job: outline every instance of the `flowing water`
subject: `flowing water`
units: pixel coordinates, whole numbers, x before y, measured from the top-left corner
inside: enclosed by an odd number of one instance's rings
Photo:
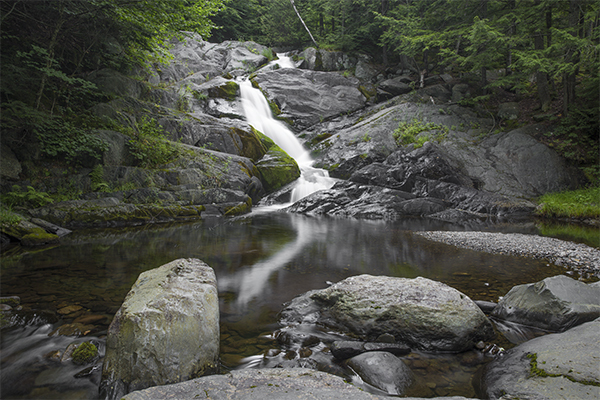
[[[221,359],[224,369],[265,367],[289,353],[273,337],[278,328],[277,315],[285,302],[306,291],[325,288],[329,284],[357,274],[369,274],[411,278],[421,276],[446,283],[476,300],[496,301],[514,285],[532,282],[565,272],[564,268],[536,260],[475,252],[429,241],[411,232],[421,230],[459,230],[465,228],[442,222],[413,218],[395,222],[367,221],[307,217],[258,208],[251,214],[231,219],[207,219],[194,223],[153,225],[131,228],[76,231],[61,240],[61,244],[43,248],[9,248],[0,255],[1,267],[0,291],[2,296],[19,296],[23,310],[2,316],[3,327],[0,345],[1,395],[2,399],[96,399],[107,327],[138,275],[178,258],[200,258],[215,270],[218,282],[221,331]],[[415,352],[404,358],[416,375],[420,389],[414,394],[428,397],[446,395],[476,396],[472,383],[478,369],[486,360],[482,352],[469,352],[459,355],[434,355]],[[262,94],[244,81],[241,85],[245,112],[249,123],[272,139],[298,161],[303,174],[296,184],[294,198],[298,199],[313,191],[329,187],[333,182],[323,170],[313,168],[310,156],[286,126],[274,119]],[[71,344],[90,340],[99,346],[100,357],[93,366],[78,366],[69,361],[54,360]],[[479,225],[478,229],[504,232],[539,233],[534,224],[518,225]],[[529,334],[512,325],[501,327],[514,342],[525,340]],[[57,335],[55,329],[79,327],[85,334],[80,337]],[[510,343],[500,337],[500,344],[506,346]]]
[[[328,171],[313,167],[314,160],[296,137],[284,123],[274,118],[268,103],[260,90],[253,87],[250,81],[246,79],[240,82],[240,90],[244,114],[249,124],[273,140],[276,144],[297,161],[302,175],[295,183],[291,195],[291,201],[294,202],[316,191],[330,188],[334,184],[335,180],[329,177]],[[272,62],[283,68],[295,68],[289,57],[279,54],[279,59]]]

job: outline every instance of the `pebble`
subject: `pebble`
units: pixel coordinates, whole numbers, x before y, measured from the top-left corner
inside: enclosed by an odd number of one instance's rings
[[[600,278],[600,249],[581,244],[548,237],[515,233],[498,233],[471,231],[467,232],[447,231],[427,231],[414,233],[427,239],[452,245],[457,247],[498,254],[544,259],[554,264],[572,269],[579,273],[581,277],[593,277]]]

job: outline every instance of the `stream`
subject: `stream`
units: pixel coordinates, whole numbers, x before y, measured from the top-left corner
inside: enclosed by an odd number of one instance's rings
[[[231,219],[208,219],[195,223],[148,226],[120,229],[79,230],[63,238],[60,245],[37,249],[15,247],[4,252],[1,259],[1,296],[20,296],[24,311],[17,313],[18,325],[3,330],[1,339],[2,399],[97,399],[100,368],[78,378],[73,377],[86,368],[72,363],[52,361],[49,353],[56,350],[63,351],[68,344],[92,339],[98,343],[102,354],[108,324],[140,273],[179,258],[198,258],[208,263],[215,271],[218,282],[221,318],[221,359],[225,369],[260,367],[265,354],[276,354],[280,348],[272,334],[278,328],[277,315],[285,302],[306,291],[324,288],[347,277],[363,273],[410,278],[422,276],[443,282],[463,292],[475,300],[496,301],[514,285],[532,282],[565,272],[564,268],[538,260],[482,253],[428,241],[411,232],[419,230],[461,230],[465,228],[430,220],[417,219],[389,222],[308,217],[258,208],[251,214]],[[475,396],[470,380],[476,369],[459,361],[465,356],[438,355],[435,359],[440,371],[457,376],[450,393]],[[79,338],[49,334],[59,327],[82,317],[94,320],[87,335]],[[538,233],[534,224],[523,223],[518,225],[491,225],[481,228],[489,231]],[[79,310],[62,315],[70,305]],[[454,361],[458,370],[452,369],[446,364]]]

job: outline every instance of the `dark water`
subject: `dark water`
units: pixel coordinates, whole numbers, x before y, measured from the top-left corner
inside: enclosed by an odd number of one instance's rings
[[[3,329],[1,338],[2,398],[45,399],[97,399],[98,371],[85,378],[72,378],[85,367],[50,361],[44,356],[54,350],[64,350],[68,344],[96,338],[103,353],[103,336],[111,319],[140,273],[179,258],[200,258],[216,271],[220,296],[222,346],[221,358],[226,368],[260,365],[264,353],[277,354],[278,345],[271,334],[277,329],[277,314],[283,303],[308,290],[319,289],[352,275],[365,274],[410,277],[422,276],[443,282],[463,292],[475,300],[498,301],[513,285],[532,282],[565,272],[564,268],[529,259],[481,253],[431,242],[412,234],[414,230],[465,229],[443,223],[415,219],[392,223],[309,217],[279,213],[256,213],[245,218],[208,220],[196,223],[107,230],[78,231],[64,238],[59,246],[40,249],[15,248],[4,252],[1,259],[1,296],[19,296],[25,311],[19,315],[27,323],[22,327]],[[406,360],[430,391],[422,393],[430,396],[452,394],[475,396],[470,380],[481,361],[481,354],[468,353],[460,356],[434,356],[412,353]],[[89,331],[85,337],[48,336],[57,327],[91,315],[94,322],[86,325]],[[538,233],[533,223],[516,225],[481,225],[478,229],[492,231]]]

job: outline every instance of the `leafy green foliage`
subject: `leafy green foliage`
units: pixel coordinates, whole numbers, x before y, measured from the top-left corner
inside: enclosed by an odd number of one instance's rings
[[[25,192],[19,185],[13,185],[12,190],[2,196],[2,202],[9,207],[16,207],[35,208],[44,206],[53,202],[53,199],[45,192],[40,192],[31,186],[27,186],[27,190]]]
[[[541,216],[552,217],[579,218],[600,218],[600,186],[593,187],[571,191],[547,194],[543,196],[539,199],[540,206],[538,207],[537,214]]]
[[[166,139],[162,129],[155,120],[144,117],[136,125],[136,129],[129,129],[124,132],[130,136],[129,147],[132,154],[142,168],[157,168],[158,166],[166,164],[175,160],[180,156],[180,151],[173,143]]]
[[[7,226],[13,225],[18,223],[25,218],[19,214],[13,212],[11,207],[5,207],[2,203],[0,206],[0,225]]]
[[[93,169],[90,174],[91,187],[93,191],[104,192],[108,192],[110,189],[108,184],[104,180],[104,170],[101,164],[97,164]]]
[[[393,132],[393,136],[397,144],[401,146],[412,144],[414,144],[416,149],[422,147],[425,142],[432,140],[441,141],[448,132],[448,128],[442,125],[436,124],[431,122],[427,123],[415,119],[410,122],[400,121],[398,128]],[[423,135],[418,135],[423,132],[429,132],[432,131],[436,131],[435,136]]]

